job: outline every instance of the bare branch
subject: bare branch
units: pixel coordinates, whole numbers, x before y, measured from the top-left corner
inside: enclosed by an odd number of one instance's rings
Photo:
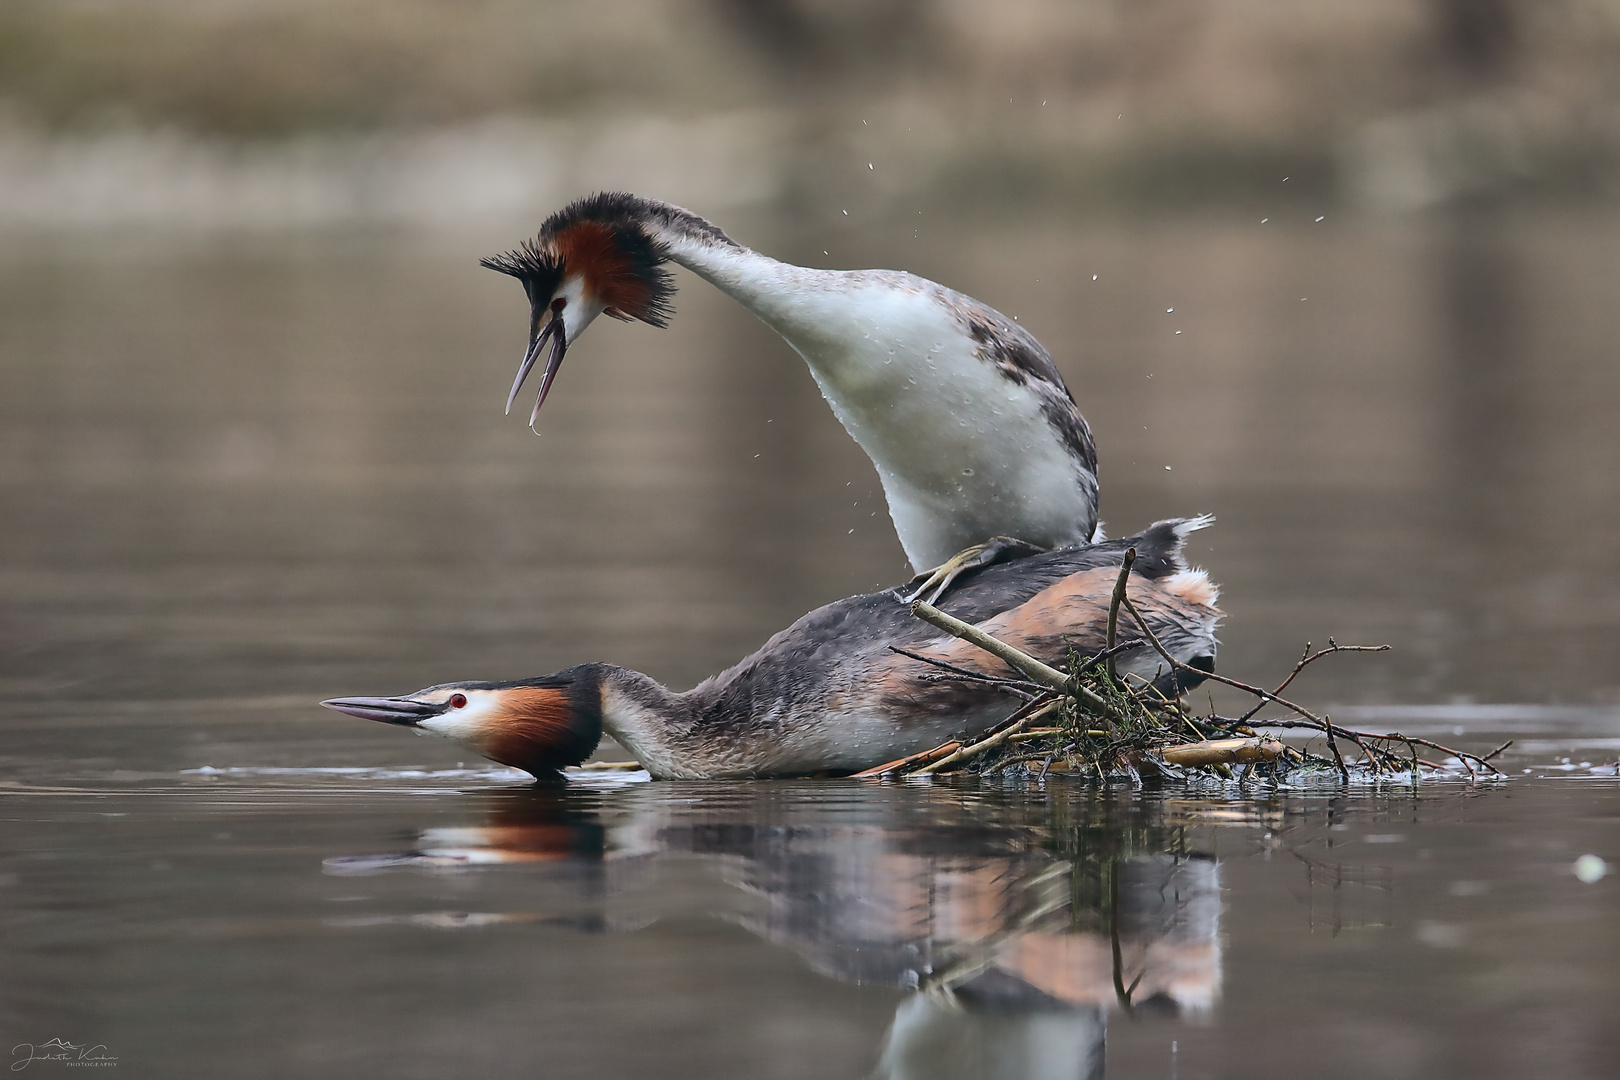
[[[1135,547],[1125,550],[1121,567],[1112,594],[1108,614],[1105,644],[1105,651],[1109,653],[1107,670],[1110,678],[1117,682],[1116,657],[1113,651],[1116,644],[1117,621],[1119,606],[1125,597],[1129,575],[1134,564],[1137,553]]]
[[[889,650],[969,680],[998,684],[1029,693],[1043,692],[1044,688],[1036,683],[978,672],[908,650],[899,646],[888,645]]]
[[[999,746],[1031,724],[1058,710],[1062,704],[1061,698],[1048,701],[1016,722],[1003,728],[999,732],[971,745],[962,747],[949,756],[916,770],[915,774],[928,774],[936,772],[949,765],[954,765],[977,756]]]
[[[1112,711],[1106,701],[1061,672],[1003,642],[974,626],[951,616],[919,599],[911,604],[913,614],[934,626],[991,653],[1026,675],[1033,681],[1055,692],[1073,696],[1092,712],[1106,716]]]
[[[1288,676],[1284,679],[1272,693],[1279,694],[1286,689],[1307,665],[1325,656],[1340,652],[1379,652],[1392,650],[1392,646],[1387,644],[1376,646],[1340,646],[1330,636],[1328,648],[1312,653],[1310,641],[1306,643],[1302,656]],[[1251,719],[1266,703],[1262,701],[1240,718],[1240,722]]]

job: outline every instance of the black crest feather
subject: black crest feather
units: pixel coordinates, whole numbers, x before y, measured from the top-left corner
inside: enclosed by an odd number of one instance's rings
[[[535,240],[525,240],[517,249],[498,255],[481,259],[480,266],[517,278],[522,284],[532,304],[545,303],[555,292],[561,280],[564,268],[561,262],[548,255]]]
[[[536,236],[512,251],[481,260],[482,266],[520,279],[533,304],[543,304],[551,297],[567,272],[566,260],[556,255],[556,238],[575,225],[591,221],[607,228],[627,272],[645,288],[646,299],[630,314],[654,326],[664,327],[673,313],[671,302],[675,289],[673,277],[662,267],[669,253],[655,235],[655,230],[670,230],[728,246],[738,246],[716,226],[678,207],[622,192],[601,192],[579,199],[547,218]]]

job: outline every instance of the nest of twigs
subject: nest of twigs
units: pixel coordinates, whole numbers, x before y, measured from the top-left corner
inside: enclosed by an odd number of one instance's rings
[[[1402,779],[1415,783],[1427,775],[1502,776],[1491,761],[1511,745],[1511,741],[1482,756],[1397,732],[1369,732],[1347,728],[1280,696],[1307,665],[1334,653],[1385,651],[1390,646],[1329,645],[1314,652],[1309,643],[1293,669],[1273,691],[1191,667],[1174,658],[1157,639],[1125,592],[1134,551],[1128,553],[1111,601],[1106,647],[1093,657],[1073,657],[1065,673],[920,600],[911,605],[916,616],[1004,661],[1023,677],[1004,677],[947,664],[892,646],[896,651],[941,669],[936,677],[994,684],[1024,702],[993,730],[866,770],[859,776],[894,776],[963,772],[987,776],[1020,772],[1044,776],[1052,772],[1136,780],[1145,775],[1222,779],[1273,778],[1304,770],[1342,781]],[[1116,673],[1113,657],[1146,646],[1156,649],[1168,671],[1179,669],[1253,695],[1256,704],[1241,716],[1197,715],[1184,698],[1169,698],[1148,681]],[[1314,730],[1325,744],[1321,752],[1287,743],[1272,732],[1278,729]],[[1287,710],[1292,716],[1250,723],[1268,705]],[[1123,617],[1135,625],[1119,638]]]

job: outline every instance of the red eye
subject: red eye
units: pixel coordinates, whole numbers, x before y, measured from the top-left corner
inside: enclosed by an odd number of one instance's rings
[[[563,310],[566,305],[566,299],[562,297],[556,297],[551,303],[550,307],[554,312]]]
[[[449,708],[459,709],[466,706],[468,699],[463,693],[455,693],[449,698],[448,702]]]

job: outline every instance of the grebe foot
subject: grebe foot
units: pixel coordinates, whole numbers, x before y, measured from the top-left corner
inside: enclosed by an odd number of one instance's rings
[[[970,571],[1043,553],[1048,549],[1012,537],[994,536],[983,543],[970,546],[937,567],[917,575],[907,585],[916,586],[907,596],[895,589],[896,597],[908,605],[933,590],[925,601],[935,605],[960,575]]]

